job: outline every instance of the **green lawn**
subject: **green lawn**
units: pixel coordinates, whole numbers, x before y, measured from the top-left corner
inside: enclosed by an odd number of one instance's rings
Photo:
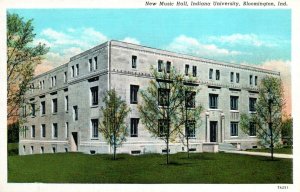
[[[279,149],[274,149],[274,153],[285,154],[291,154],[293,153],[293,149],[291,148],[277,148]],[[270,153],[270,149],[250,149],[246,151],[261,152],[265,152]]]
[[[165,156],[157,154],[153,154],[136,156],[125,155],[125,154],[118,155],[118,160],[112,161],[110,155],[90,155],[78,153],[59,153],[55,154],[42,154],[22,156],[8,156],[8,182],[34,182],[57,183],[292,183],[292,159],[278,159],[271,161],[266,157],[241,155],[237,154],[215,153],[199,153],[191,154],[190,159],[187,159],[186,154],[182,153],[171,155],[171,165],[165,165]]]

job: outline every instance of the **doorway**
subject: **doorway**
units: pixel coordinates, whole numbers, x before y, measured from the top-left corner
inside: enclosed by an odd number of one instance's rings
[[[78,132],[72,132],[71,145],[71,151],[78,151]]]
[[[217,121],[210,121],[210,142],[216,142],[217,140]]]

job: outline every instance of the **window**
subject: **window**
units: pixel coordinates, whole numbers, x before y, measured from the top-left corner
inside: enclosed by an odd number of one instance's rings
[[[56,86],[56,76],[54,76],[53,79],[53,86]]]
[[[42,89],[42,82],[40,80],[39,85],[39,89]]]
[[[139,86],[137,85],[130,85],[130,103],[132,104],[136,104],[138,103],[138,99],[137,94],[138,94]]]
[[[230,75],[230,82],[234,82],[234,72],[231,72]]]
[[[78,119],[78,106],[73,106],[73,118],[76,122]]]
[[[31,115],[34,116],[35,116],[35,104],[33,103],[31,103]]]
[[[44,152],[44,147],[42,145],[40,152],[41,153],[43,154]]]
[[[137,56],[133,55],[132,58],[132,68],[136,68],[137,66]]]
[[[189,70],[189,65],[187,63],[185,66],[185,75],[188,76]]]
[[[252,136],[256,136],[256,126],[254,122],[250,122],[249,125],[249,135]]]
[[[255,86],[257,86],[257,82],[258,78],[259,77],[255,76],[254,83]]]
[[[197,66],[193,66],[193,77],[196,77],[197,75]]]
[[[256,101],[258,99],[254,98],[249,98],[249,111],[251,112],[255,112],[256,111],[255,107]]]
[[[209,79],[212,79],[213,77],[213,69],[209,69]]]
[[[216,94],[209,94],[209,105],[210,109],[217,109],[218,107],[218,95]]]
[[[34,138],[35,138],[35,125],[32,125],[31,130],[31,137]]]
[[[138,137],[138,128],[139,118],[131,118],[130,134],[131,137]]]
[[[98,67],[98,62],[97,57],[94,57],[94,69],[95,71]]]
[[[26,117],[26,104],[24,104],[22,108],[22,116],[25,117]]]
[[[69,125],[67,121],[65,124],[65,138],[68,138],[69,134]]]
[[[45,109],[46,111],[45,106],[45,101],[42,101],[41,104],[41,115],[45,115]]]
[[[79,64],[76,64],[76,76],[80,75],[79,74]]]
[[[249,84],[252,85],[253,77],[251,74],[249,77]]]
[[[159,88],[158,91],[158,104],[161,106],[168,106],[169,104],[169,95],[170,91],[169,89]]]
[[[67,81],[67,72],[64,72],[64,83],[68,82]]]
[[[57,98],[53,99],[52,100],[52,113],[57,113]]]
[[[56,147],[52,147],[52,152],[55,153],[56,153]]]
[[[42,82],[42,89],[44,89],[44,79]]]
[[[90,88],[91,94],[91,105],[93,106],[98,105],[98,86]]]
[[[90,72],[93,71],[93,66],[92,59],[89,59],[89,70]]]
[[[185,132],[185,136],[190,138],[193,137],[191,138],[195,137],[195,121],[193,120],[188,120],[186,123]]]
[[[230,96],[230,110],[238,110],[238,98],[240,97],[236,96]]]
[[[98,119],[92,119],[91,121],[91,125],[92,127],[91,126],[92,130],[92,138],[98,138]]]
[[[58,136],[58,128],[57,123],[53,123],[52,128],[53,130],[52,131],[53,135],[52,136],[53,138],[57,138]]]
[[[34,151],[34,147],[32,145],[31,147],[30,150],[31,148],[30,152],[32,155]]]
[[[231,124],[231,133],[230,131],[231,135],[232,136],[238,136],[238,122],[231,122],[230,126]]]
[[[168,133],[168,127],[169,121],[165,119],[159,119],[158,121],[158,125],[159,137],[163,137],[167,135],[166,134]]]
[[[216,70],[216,80],[220,80],[220,70]]]
[[[69,110],[69,106],[68,108],[69,104],[68,96],[65,96],[65,111],[68,111]]]
[[[75,73],[74,70],[74,66],[72,66],[71,69],[71,77],[74,77]]]
[[[44,138],[46,137],[46,126],[47,125],[43,124],[41,126],[41,137]]]
[[[186,102],[185,104],[187,108],[195,108],[195,100],[196,92],[191,91],[187,91],[186,93],[186,97],[184,98],[186,98],[185,102]]]
[[[170,73],[171,69],[171,62],[169,61],[167,61],[166,66],[166,72],[169,73]]]
[[[163,65],[162,67],[163,64],[163,61],[162,60],[158,60],[158,72],[162,72]]]
[[[240,79],[240,77],[239,73],[236,73],[236,83],[239,83]]]

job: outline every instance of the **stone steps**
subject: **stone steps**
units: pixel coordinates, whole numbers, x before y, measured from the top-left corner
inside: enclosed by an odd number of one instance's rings
[[[237,151],[238,149],[233,145],[229,143],[219,143],[219,151]]]

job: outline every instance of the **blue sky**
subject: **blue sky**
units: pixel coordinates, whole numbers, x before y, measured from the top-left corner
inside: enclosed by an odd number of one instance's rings
[[[236,63],[262,65],[267,62],[274,61],[281,61],[285,62],[291,60],[291,11],[287,9],[276,10],[252,9],[9,9],[9,13],[17,13],[26,19],[34,19],[33,24],[37,35],[34,43],[41,42],[45,43],[51,48],[43,65],[47,68],[55,67],[68,61],[69,57],[79,53],[87,49],[111,39],[115,39],[167,50],[213,59],[226,61]]]

